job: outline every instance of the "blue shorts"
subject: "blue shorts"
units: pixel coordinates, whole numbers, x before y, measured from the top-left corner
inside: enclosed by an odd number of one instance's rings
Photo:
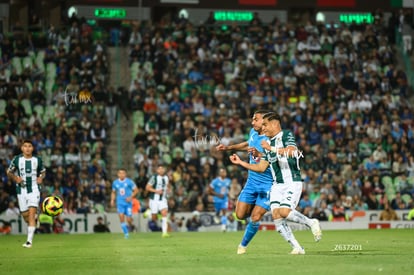
[[[132,204],[118,204],[117,206],[117,210],[118,214],[124,214],[126,216],[131,217],[132,215]]]
[[[261,207],[269,211],[270,209],[269,195],[272,184],[268,184],[253,182],[252,180],[248,179],[240,194],[239,193],[238,201],[246,203],[250,205],[256,205]]]
[[[228,208],[228,201],[223,201],[225,202],[214,202],[214,207],[216,211],[216,212],[220,212],[222,210],[227,210]]]

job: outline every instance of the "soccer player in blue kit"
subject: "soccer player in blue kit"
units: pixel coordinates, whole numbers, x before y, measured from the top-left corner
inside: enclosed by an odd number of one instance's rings
[[[248,178],[246,183],[238,198],[236,205],[236,215],[238,219],[247,219],[250,215],[242,240],[237,249],[237,254],[245,254],[248,245],[259,229],[260,221],[265,213],[270,210],[269,201],[269,194],[273,180],[270,168],[268,168],[262,173],[249,170],[248,173]],[[263,115],[272,112],[267,110],[258,110],[253,114],[252,123],[252,128],[250,132],[248,141],[237,144],[227,146],[220,144],[215,148],[219,151],[225,151],[229,150],[246,151],[256,150],[260,153],[265,153],[260,143],[264,140],[269,140],[266,136],[262,134],[262,129]],[[260,162],[260,158],[254,157],[251,152],[249,155],[249,163],[256,164]]]
[[[115,197],[116,201],[117,211],[119,215],[122,230],[126,239],[129,237],[129,228],[132,224],[132,199],[138,194],[138,189],[134,181],[127,177],[127,173],[126,169],[120,168],[117,173],[118,179],[114,180],[112,184],[111,203],[112,208],[115,204]],[[127,223],[125,223],[125,218],[126,216]]]
[[[219,171],[219,176],[212,180],[212,181],[208,187],[208,193],[213,196],[214,207],[216,212],[216,216],[221,218],[222,232],[226,231],[227,223],[227,219],[228,199],[228,195],[230,187],[231,180],[227,176],[227,171],[222,167]]]

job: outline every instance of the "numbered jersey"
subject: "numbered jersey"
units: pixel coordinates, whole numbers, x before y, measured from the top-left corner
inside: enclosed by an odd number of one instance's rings
[[[127,198],[131,196],[133,192],[133,190],[137,188],[136,184],[131,179],[127,178],[123,179],[122,181],[118,179],[114,181],[113,180],[112,189],[112,190],[116,192],[116,202],[118,206],[121,205],[132,204],[132,202],[127,202],[126,199]]]

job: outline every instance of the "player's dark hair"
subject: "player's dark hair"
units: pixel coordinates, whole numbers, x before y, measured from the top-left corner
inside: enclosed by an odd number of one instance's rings
[[[273,111],[264,109],[260,109],[258,110],[257,110],[253,113],[255,114],[259,114],[264,115],[268,113],[273,113],[271,112]]]
[[[28,143],[32,145],[33,147],[33,143],[32,140],[28,139],[26,139],[22,140],[22,144],[21,142],[22,145],[26,143]]]
[[[127,169],[122,167],[117,170],[119,171],[123,171],[127,172]]]
[[[274,120],[278,120],[280,123],[281,119],[280,115],[274,112],[271,112],[266,114],[263,117],[263,119],[266,119],[270,121]]]

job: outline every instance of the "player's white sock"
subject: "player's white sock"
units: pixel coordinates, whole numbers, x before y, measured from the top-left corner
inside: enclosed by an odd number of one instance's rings
[[[27,238],[27,242],[28,242],[32,243],[34,234],[36,227],[32,226],[28,226],[27,230],[28,230]]]
[[[298,223],[306,225],[310,228],[313,222],[313,221],[301,213],[296,210],[291,210],[291,211],[287,217],[285,218],[288,220]]]
[[[167,233],[167,217],[162,217],[162,231],[164,234]]]
[[[297,248],[301,247],[297,240],[296,239],[291,229],[286,222],[286,220],[282,218],[280,219],[273,220],[276,227],[276,231],[278,231],[281,236],[293,247],[291,248]]]

